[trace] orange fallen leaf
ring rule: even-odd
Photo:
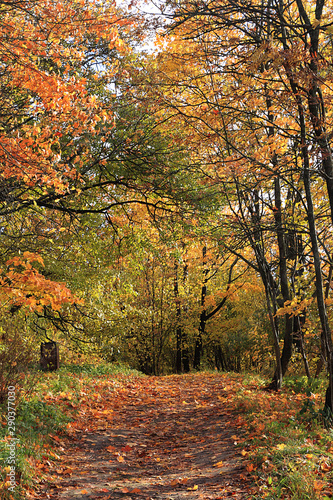
[[[114,452],[118,449],[113,446],[108,446],[106,449],[106,451],[110,452]]]
[[[67,468],[61,472],[65,475],[69,475],[73,473],[73,469],[71,468]]]
[[[54,435],[50,435],[51,439],[56,440],[54,441],[60,442],[60,438],[59,437]]]
[[[332,470],[332,466],[331,466],[326,462],[322,462],[320,466],[321,470],[324,472],[328,472]]]
[[[131,494],[139,494],[143,492],[139,489],[137,488],[136,488],[130,491]]]
[[[319,481],[315,480],[313,484],[314,489],[317,491],[321,491],[323,489],[324,485],[325,484],[321,481]]]
[[[117,455],[117,461],[121,463],[125,462],[125,460],[123,456],[119,455],[118,457]]]
[[[218,462],[213,465],[215,467],[219,467],[217,468],[223,467],[223,463],[224,462],[220,461]]]
[[[86,494],[89,492],[85,489],[82,490],[78,493],[82,494]]]
[[[126,447],[121,448],[121,451],[124,452],[128,452],[132,450],[132,449],[133,448],[128,445],[124,446]]]

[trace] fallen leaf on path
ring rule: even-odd
[[[106,451],[110,452],[114,452],[117,451],[117,448],[113,446],[108,446],[106,449]]]
[[[126,447],[121,448],[121,451],[124,452],[130,452],[132,449],[133,448],[128,445],[124,446]]]
[[[67,475],[71,475],[73,473],[73,469],[72,468],[68,468],[64,470],[63,470],[62,474]]]

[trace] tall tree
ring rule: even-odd
[[[292,338],[297,334],[296,324],[300,324],[292,309],[284,308],[285,320],[285,341],[281,361],[279,351],[280,334],[276,314],[279,306],[289,303],[296,292],[294,285],[295,273],[305,262],[304,248],[310,240],[314,256],[318,253],[316,277],[319,289],[316,293],[317,298],[321,296],[323,270],[326,266],[324,259],[323,246],[317,244],[318,225],[310,223],[315,214],[330,209],[330,181],[320,174],[323,170],[329,176],[330,151],[328,141],[331,126],[330,115],[325,110],[331,98],[331,76],[325,69],[328,63],[326,53],[331,34],[330,5],[318,1],[314,9],[299,2],[284,3],[280,2],[248,2],[245,10],[243,2],[231,1],[222,2],[170,2],[173,24],[166,27],[172,37],[159,39],[161,50],[158,56],[159,65],[151,81],[151,96],[158,94],[160,105],[160,123],[183,127],[191,152],[191,161],[199,167],[203,175],[202,185],[222,189],[224,198],[231,201],[233,214],[253,250],[266,290],[275,342],[277,365],[281,364],[278,377],[278,387],[291,355]],[[289,197],[300,200],[304,189],[306,201],[300,212],[305,211],[307,219],[289,218]],[[318,310],[326,345],[331,343],[324,300],[319,299]],[[299,234],[307,238],[306,245],[302,244],[291,262],[288,246],[289,236],[294,233],[299,242]],[[326,185],[327,204],[317,197],[313,204],[313,191]],[[299,305],[296,316],[305,315],[306,303],[301,297],[295,298]],[[307,168],[304,142],[313,146],[308,151],[310,162]],[[307,193],[306,178],[309,169],[311,192]],[[273,231],[275,235],[274,247],[270,247]],[[275,263],[274,251],[280,256]],[[322,164],[322,171],[314,166]]]

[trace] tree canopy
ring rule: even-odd
[[[24,335],[37,341],[53,338],[82,351],[96,351],[108,359],[121,359],[149,374],[190,371],[205,366],[226,370],[259,370],[271,377],[270,388],[279,389],[291,364],[311,377],[326,369],[329,378],[325,408],[333,410],[332,281],[333,162],[332,151],[332,6],[327,0],[279,2],[268,0],[170,1],[160,5],[161,16],[143,15],[133,4],[78,0],[11,1],[0,3],[0,146],[0,292],[3,314],[15,315],[24,325]],[[13,335],[4,319],[5,337]]]

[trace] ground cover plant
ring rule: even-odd
[[[259,491],[252,498],[285,499],[301,500],[322,498],[326,500],[332,497],[333,461],[332,431],[329,421],[322,411],[322,393],[319,388],[325,384],[324,380],[309,380],[305,377],[291,377],[287,379],[282,390],[276,393],[264,390],[264,380],[258,377],[232,375],[227,377],[231,382],[226,388],[231,406],[239,415],[239,428],[246,434],[234,437],[242,448],[242,455],[250,460],[247,469],[252,475]]]

